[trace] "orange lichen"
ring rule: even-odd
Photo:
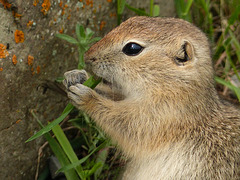
[[[100,31],[105,27],[106,23],[105,21],[101,21],[100,25],[99,29],[100,27]]]
[[[51,5],[50,0],[44,0],[44,2],[42,4],[42,9],[41,11],[45,16],[49,10]]]
[[[62,12],[61,15],[63,16],[65,13],[65,8],[62,8]]]
[[[60,1],[59,6],[62,7],[63,3],[64,2]]]
[[[29,21],[27,24],[27,27],[31,27],[33,25],[33,21]]]
[[[0,0],[0,3],[2,3],[4,7],[4,9],[10,9],[12,5],[13,4],[8,3],[8,0]]]
[[[33,5],[36,6],[37,6],[37,5],[39,2],[39,0],[34,0]]]
[[[37,66],[36,71],[37,69],[37,74],[41,73],[40,72],[40,66]]]
[[[7,58],[5,57],[9,56],[9,54],[7,50],[6,51],[7,47],[5,45],[1,44],[0,45],[0,58]]]
[[[81,2],[84,0],[79,0]]]
[[[68,5],[66,4],[63,6],[62,0],[59,4],[59,5],[62,9],[61,15],[63,16],[65,13],[66,8],[68,8]]]
[[[18,43],[23,43],[24,41],[24,33],[22,31],[18,30],[16,30],[14,35],[15,37],[15,42]]]
[[[111,3],[113,1],[111,0],[107,0],[107,2]]]
[[[116,13],[110,13],[110,17],[116,17]]]
[[[22,120],[20,119],[16,121],[16,124],[20,123]]]
[[[91,5],[89,6],[93,7],[93,0],[86,0],[86,5]]]
[[[13,15],[13,17],[17,18],[21,18],[22,16],[23,15],[16,13],[18,12],[12,11]]]
[[[4,68],[0,67],[0,71],[3,71],[3,69]]]
[[[61,33],[62,34],[64,30],[62,27],[59,31],[59,33]]]
[[[14,54],[12,58],[12,62],[15,66],[16,65],[18,61],[17,62],[17,58],[15,54]]]
[[[34,57],[30,55],[28,55],[28,65],[30,66],[34,65],[33,64]]]
[[[69,14],[67,18],[69,21],[71,17],[71,14]]]

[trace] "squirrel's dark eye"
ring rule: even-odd
[[[144,48],[140,45],[136,43],[131,43],[131,42],[127,44],[123,47],[122,51],[124,51],[122,52],[129,56],[134,56],[139,54],[143,49]]]

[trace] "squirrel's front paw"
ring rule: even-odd
[[[64,74],[64,78],[65,78],[63,82],[64,85],[68,90],[70,86],[78,84],[82,84],[86,81],[87,77],[87,74],[85,70],[71,70],[73,71],[69,71],[65,73]]]
[[[94,91],[90,88],[81,84],[75,84],[77,85],[73,85],[69,87],[68,92],[68,96],[71,100],[73,105],[77,107],[81,106],[82,104],[83,106],[83,103],[88,101],[88,97],[89,99],[91,95],[91,92]]]

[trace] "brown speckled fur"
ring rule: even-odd
[[[110,93],[112,98],[107,97],[76,82],[73,86],[67,87],[69,97],[77,108],[85,111],[117,144],[130,161],[123,176],[124,180],[194,179],[240,179],[240,113],[239,109],[219,98],[214,86],[214,74],[207,37],[198,29],[184,20],[169,18],[133,17],[126,21],[106,35],[103,39],[92,46],[85,55],[85,60],[89,71],[111,83]],[[121,51],[128,42],[136,42],[145,48],[138,56],[128,56]],[[183,43],[187,43],[187,50],[190,60],[180,65],[175,62],[176,56],[181,56]],[[114,96],[122,95],[121,100],[115,100]],[[65,81],[72,81],[68,74]]]

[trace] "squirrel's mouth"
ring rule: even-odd
[[[102,79],[103,84],[105,84],[109,86],[112,86],[112,83],[103,78]]]
[[[114,84],[116,83],[110,82],[112,81],[107,78],[103,78],[105,77],[100,76],[95,73],[94,72],[92,68],[93,68],[91,63],[87,62],[86,63],[86,67],[85,68],[88,73],[94,77],[94,79],[100,79],[101,78],[102,79],[102,83],[111,87],[113,87],[113,83]]]
[[[102,77],[97,75],[91,70],[89,71],[90,70],[86,71],[92,76],[93,76],[93,78],[97,80],[98,79],[102,79],[102,83],[108,86],[113,87],[113,83],[106,79]]]

